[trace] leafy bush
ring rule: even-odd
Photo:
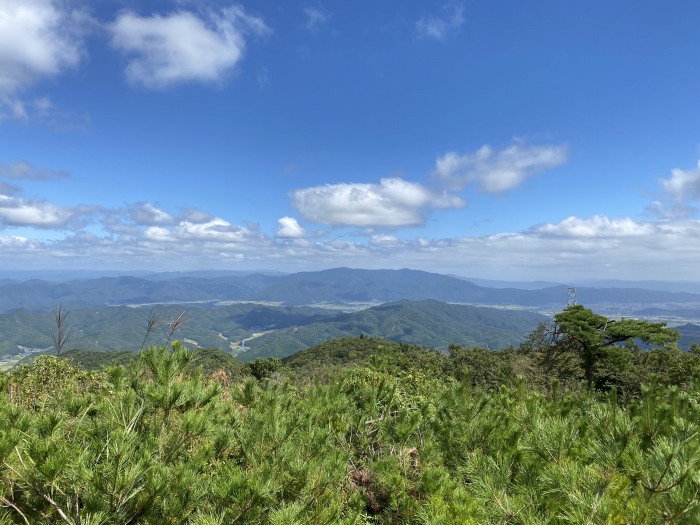
[[[98,373],[83,370],[62,359],[43,357],[0,378],[0,523],[143,524],[299,523],[382,524],[464,523],[469,524],[696,524],[700,509],[700,388],[684,378],[679,386],[670,384],[693,356],[644,354],[646,362],[630,349],[630,365],[656,371],[665,381],[640,387],[638,395],[620,403],[617,384],[600,393],[585,388],[543,392],[520,373],[534,354],[454,348],[451,357],[426,351],[412,363],[403,356],[421,354],[418,349],[401,347],[379,348],[382,340],[373,340],[376,355],[371,351],[342,365],[326,364],[318,381],[302,377],[309,362],[292,373],[281,367],[264,382],[245,375],[230,378],[230,384],[212,380],[197,363],[197,354],[178,345],[149,348],[126,366],[115,366]],[[335,343],[350,355],[353,342]],[[268,374],[270,363],[259,363],[260,376]]]

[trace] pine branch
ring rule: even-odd
[[[20,515],[26,525],[31,525],[25,514],[15,505],[11,502],[5,498],[4,497],[0,499],[4,506],[12,508],[15,511]]]

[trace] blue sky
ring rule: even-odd
[[[410,268],[484,278],[571,280],[594,278],[700,280],[700,57],[700,2],[633,0],[571,2],[558,0],[380,1],[242,2],[175,0],[0,0],[0,270],[74,268],[115,269],[267,269],[294,271],[335,267]]]

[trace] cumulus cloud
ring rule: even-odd
[[[459,197],[446,193],[436,193],[421,185],[398,178],[384,178],[377,184],[362,183],[346,184],[331,184],[296,190],[291,193],[292,203],[304,218],[312,222],[337,226],[374,227],[402,227],[422,225],[426,220],[425,211],[429,209],[441,209],[462,207],[466,205]]]
[[[21,192],[21,188],[13,182],[32,181],[44,181],[70,177],[68,173],[64,171],[38,167],[27,162],[7,163],[0,162],[0,227],[31,227],[39,229],[52,229],[56,230],[75,229],[91,221],[95,215],[101,211],[98,206],[76,206],[68,208],[40,199],[25,199],[18,196]],[[12,182],[5,182],[1,179],[8,180]]]
[[[50,229],[65,229],[74,216],[74,212],[70,210],[45,201],[38,201],[19,199],[4,195],[0,195],[0,225],[11,226],[30,226],[35,228]]]
[[[677,200],[691,199],[692,200],[700,200],[700,162],[699,162],[695,169],[690,170],[672,169],[670,179],[660,179],[660,182],[666,194]]]
[[[574,239],[580,238],[599,239],[609,237],[624,237],[648,235],[654,232],[655,226],[651,223],[637,222],[630,218],[611,219],[602,215],[596,215],[589,219],[583,219],[576,217],[569,217],[557,224],[543,224],[532,229],[537,233],[561,237],[566,237]]]
[[[145,230],[143,235],[146,239],[156,241],[167,241],[165,242],[177,241],[172,234],[168,229],[162,227],[152,226]]]
[[[147,203],[137,203],[129,208],[128,212],[131,218],[136,224],[152,226],[172,224],[174,220],[173,216],[159,208],[154,204],[145,202]]]
[[[113,46],[129,56],[125,71],[128,81],[132,84],[154,89],[162,89],[185,82],[217,83],[222,81],[242,58],[247,33],[264,34],[270,31],[261,18],[246,14],[242,7],[232,6],[218,11],[208,10],[199,15],[189,11],[179,11],[165,16],[157,15],[143,17],[129,11],[121,13],[110,27]]]
[[[291,217],[286,216],[278,219],[278,228],[276,234],[277,238],[289,238],[294,239],[308,237],[308,232],[302,227],[301,227],[296,219]]]
[[[533,146],[514,144],[497,152],[486,144],[474,153],[459,154],[455,152],[449,152],[438,158],[432,175],[434,179],[452,191],[460,191],[473,182],[478,184],[481,190],[488,193],[502,193],[518,187],[528,178],[563,164],[568,158],[568,148],[562,145]]]
[[[217,249],[228,250],[227,246],[234,244],[239,246],[248,243],[252,245],[263,239],[259,232],[250,228],[232,224],[222,218],[215,218],[205,223],[194,223],[183,220],[173,227],[169,228],[162,226],[151,226],[145,229],[142,236],[146,241],[173,243],[177,242],[180,249],[189,250],[204,249],[206,245],[213,246]]]
[[[0,235],[0,248],[24,248],[28,245],[32,243],[28,238],[20,236],[4,236]]]
[[[19,97],[23,92],[40,80],[57,76],[66,71],[77,67],[84,55],[83,38],[92,24],[92,20],[84,10],[70,8],[67,3],[57,0],[3,0],[0,4],[0,118],[5,117],[23,118],[27,116],[26,103]]]
[[[464,24],[464,5],[460,2],[451,2],[443,6],[439,15],[422,17],[416,22],[415,26],[418,36],[425,38],[431,38],[439,40],[443,40],[451,33],[458,30]]]
[[[221,242],[227,243],[234,242],[241,242],[256,236],[256,233],[245,227],[233,224],[221,218],[215,218],[205,223],[192,223],[187,221],[183,221],[179,223],[173,232],[177,238],[184,239]]]

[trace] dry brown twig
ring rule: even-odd
[[[165,345],[167,346],[169,344],[172,337],[181,327],[182,324],[187,320],[186,315],[188,310],[184,310],[175,320],[171,322],[168,334]]]
[[[59,356],[64,346],[71,336],[71,327],[64,328],[66,319],[70,313],[70,310],[64,310],[61,303],[54,311],[54,316],[57,330],[55,335],[52,336],[57,354]]]
[[[152,309],[149,314],[147,322],[147,330],[141,346],[141,350],[143,350],[146,341],[148,337],[158,323],[159,317],[157,313]]]

